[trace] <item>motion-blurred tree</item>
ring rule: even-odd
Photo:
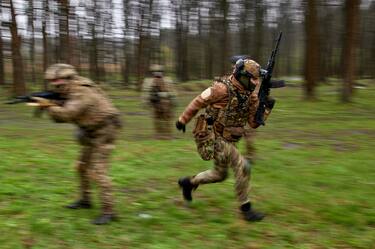
[[[342,59],[343,77],[344,82],[343,83],[342,94],[341,98],[343,102],[350,102],[353,92],[353,84],[354,78],[356,74],[356,53],[358,41],[359,19],[359,8],[360,0],[346,0],[345,5],[345,24],[346,28],[344,38],[344,42]]]
[[[12,40],[11,46],[12,54],[13,77],[13,94],[16,95],[24,95],[26,92],[26,87],[24,77],[24,72],[23,59],[21,53],[21,38],[18,33],[17,23],[16,16],[16,10],[13,1],[14,0],[10,0],[11,20],[10,29]]]
[[[2,30],[2,25],[0,25],[0,85],[4,85],[5,83],[5,78],[4,61],[4,56],[3,52],[4,50]],[[0,4],[0,17],[2,14],[2,10],[3,8],[2,4]]]
[[[315,0],[307,0],[307,3],[305,5],[305,27],[306,37],[305,60],[305,95],[306,99],[315,99],[315,89],[317,77],[318,70],[318,47],[317,43],[318,43],[317,29],[318,24],[317,19],[316,4]]]
[[[48,46],[47,27],[47,22],[49,15],[49,9],[48,0],[44,0],[43,2],[42,9],[42,33],[43,53],[43,72],[47,69],[49,62],[49,57],[48,55],[49,51]],[[47,82],[44,80],[43,86],[46,91],[47,88]]]
[[[34,0],[29,0],[27,14],[28,12],[28,26],[29,24],[28,30],[31,34],[30,41],[30,47],[29,52],[31,71],[31,81],[34,85],[36,83],[36,79],[35,62],[35,27],[34,22],[35,18],[34,13],[35,12],[34,7]]]

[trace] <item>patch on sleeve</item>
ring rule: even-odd
[[[201,93],[201,97],[205,100],[206,100],[211,96],[212,92],[211,88],[212,87],[208,88]]]

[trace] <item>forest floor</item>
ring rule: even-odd
[[[124,126],[112,157],[110,174],[113,180],[116,208],[121,220],[106,226],[96,226],[89,223],[100,211],[97,195],[98,191],[94,189],[94,208],[90,210],[69,210],[62,207],[76,199],[78,183],[74,167],[75,161],[79,154],[79,147],[73,139],[74,127],[68,124],[58,124],[51,122],[45,114],[42,118],[34,118],[30,106],[0,104],[0,249],[35,248],[105,249],[109,248],[166,249],[203,248],[222,249],[279,248],[374,248],[375,242],[375,97],[375,83],[365,82],[368,86],[364,89],[357,89],[352,104],[339,104],[338,86],[334,84],[320,86],[317,90],[318,100],[311,102],[303,101],[301,88],[296,85],[271,91],[278,101],[266,125],[258,129],[256,136],[257,159],[252,171],[252,190],[250,195],[256,209],[266,213],[264,221],[256,223],[247,223],[241,219],[234,192],[234,181],[232,173],[225,182],[201,186],[194,193],[194,201],[188,206],[183,201],[176,181],[180,176],[192,175],[211,167],[211,162],[202,161],[196,152],[191,133],[193,121],[185,134],[175,132],[176,139],[168,141],[154,140],[151,113],[141,105],[138,92],[113,89],[108,93],[123,114]],[[209,83],[205,82],[197,83],[189,82],[181,85],[176,117],[190,100]],[[240,141],[239,147],[242,152],[245,145]],[[6,91],[0,89],[0,97]]]

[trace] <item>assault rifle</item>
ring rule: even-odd
[[[259,105],[255,116],[255,120],[258,125],[265,125],[263,117],[267,106],[272,109],[275,102],[275,100],[270,100],[268,97],[270,93],[270,88],[282,87],[286,84],[282,81],[274,81],[276,82],[271,81],[272,73],[274,68],[276,56],[281,39],[282,35],[282,32],[280,32],[276,41],[276,44],[267,63],[266,69],[261,69],[261,74],[263,77],[261,85],[258,93]]]
[[[56,101],[62,101],[67,100],[58,93],[49,91],[45,91],[43,92],[37,92],[22,96],[18,96],[4,103],[9,104],[28,103],[33,103],[37,102],[32,98],[34,97],[38,97]]]

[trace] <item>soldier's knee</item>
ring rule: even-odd
[[[221,171],[219,172],[218,172],[216,180],[213,182],[221,182],[225,180],[225,178],[226,180],[228,176],[228,172],[226,171]]]
[[[243,171],[245,175],[250,175],[251,173],[251,164],[249,160],[245,159]]]

